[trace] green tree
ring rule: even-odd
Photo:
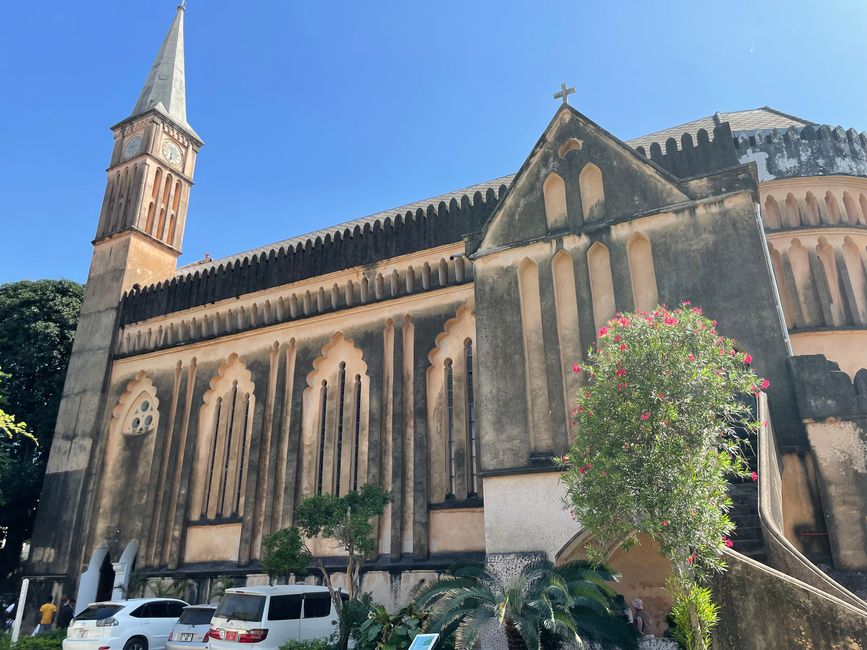
[[[271,578],[287,575],[313,565],[320,572],[341,620],[339,647],[345,649],[351,632],[350,625],[342,624],[346,615],[357,615],[355,603],[361,598],[360,570],[365,558],[376,550],[374,518],[380,516],[391,499],[390,493],[376,485],[366,484],[358,490],[351,491],[341,497],[330,495],[316,495],[304,499],[295,510],[294,527],[276,532],[264,540],[261,564]],[[341,593],[335,588],[330,571],[321,559],[312,552],[309,542],[317,539],[322,543],[330,542],[346,553],[346,577],[348,604],[344,603]]]
[[[509,650],[535,650],[559,647],[563,644],[574,644],[583,649],[590,640],[606,648],[619,648],[626,650],[637,646],[634,630],[618,617],[613,605],[614,591],[604,583],[618,579],[606,566],[579,561],[557,566],[546,560],[528,565],[510,582],[504,583],[478,565],[459,566],[418,592],[414,601],[416,608],[429,611],[429,629],[434,632],[447,632],[454,630],[455,646],[462,650],[473,650],[488,626],[495,624],[504,631]]]
[[[15,453],[18,448],[36,442],[35,438],[28,430],[26,423],[17,421],[16,417],[2,409],[6,402],[0,392],[0,435],[0,474],[0,506],[5,506],[6,500],[3,490],[7,488],[9,477],[16,472]],[[9,374],[0,371],[0,389],[3,382],[9,379]]]
[[[727,492],[729,476],[749,476],[743,453],[743,429],[758,430],[746,397],[768,387],[749,368],[753,358],[717,332],[716,323],[705,317],[700,309],[685,303],[678,308],[619,315],[599,331],[596,346],[589,351],[585,366],[572,368],[586,379],[586,386],[579,391],[575,409],[575,440],[565,460],[567,468],[563,475],[574,516],[592,535],[587,556],[598,560],[617,545],[628,547],[643,533],[657,542],[662,554],[672,561],[676,587],[670,591],[676,605],[687,603],[695,630],[696,648],[704,648],[699,628],[708,629],[714,622],[700,619],[707,610],[696,599],[700,593],[690,587],[725,567],[722,550],[731,544],[730,535],[735,526],[727,514],[732,504]]]
[[[0,511],[0,529],[6,533],[0,544],[0,587],[5,582],[8,589],[10,575],[17,567],[23,543],[31,534],[48,455],[50,449],[67,366],[83,295],[83,286],[67,280],[43,280],[11,283],[0,286],[0,368],[12,375],[0,387],[0,395],[6,412],[25,422],[38,443],[20,438],[8,441],[3,451],[9,468],[0,475],[0,491],[5,495],[6,503]]]

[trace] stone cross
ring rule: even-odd
[[[555,99],[562,99],[562,103],[565,105],[568,105],[568,95],[575,93],[575,88],[571,87],[567,88],[566,84],[562,82],[561,87],[561,91],[554,94],[553,97]]]

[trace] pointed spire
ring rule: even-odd
[[[178,5],[176,15],[161,46],[130,117],[136,117],[150,110],[156,110],[169,118],[178,125],[198,138],[191,126],[187,123],[185,95],[184,26],[185,0]]]

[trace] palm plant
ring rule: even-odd
[[[462,650],[473,650],[488,627],[495,625],[504,631],[509,650],[537,650],[558,647],[561,643],[572,642],[582,649],[590,639],[606,647],[632,648],[637,646],[634,630],[618,617],[612,606],[614,591],[604,583],[619,579],[606,567],[579,560],[558,567],[546,560],[527,565],[512,581],[504,583],[478,565],[459,566],[418,592],[415,601],[416,606],[430,611],[430,631],[445,633],[454,632],[456,647]]]

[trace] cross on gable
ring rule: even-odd
[[[568,95],[575,93],[575,88],[571,87],[567,88],[566,84],[562,82],[560,92],[558,92],[553,95],[554,99],[562,99],[562,104],[567,105],[568,103]]]

